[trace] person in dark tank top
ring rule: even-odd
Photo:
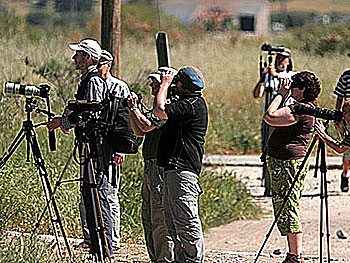
[[[317,98],[321,90],[320,81],[314,73],[306,71],[302,71],[292,76],[291,81],[287,79],[283,80],[278,94],[277,94],[264,115],[264,121],[275,128],[268,142],[267,151],[267,165],[271,178],[272,199],[275,216],[282,209],[281,213],[277,221],[277,225],[281,235],[287,237],[289,250],[283,263],[294,262],[302,262],[302,228],[300,216],[300,199],[309,165],[305,165],[299,175],[299,166],[300,168],[306,153],[307,147],[314,129],[315,118],[307,115],[299,115],[294,112],[294,108],[297,102],[303,104],[313,107],[317,106]],[[283,209],[281,206],[285,197],[293,182],[298,173],[299,176],[287,201]],[[282,106],[289,92],[296,103],[288,106]]]

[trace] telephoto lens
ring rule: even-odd
[[[293,113],[299,115],[303,114],[316,117],[317,118],[321,118],[327,120],[333,120],[338,121],[338,122],[342,120],[343,114],[341,111],[337,110],[329,110],[324,108],[312,107],[308,105],[304,105],[299,103],[297,103],[291,106],[293,106]]]
[[[27,96],[31,96],[44,97],[41,95],[43,95],[40,88],[36,86],[28,85],[22,85],[18,83],[6,82],[5,83],[5,87],[4,92],[8,94],[17,94]]]

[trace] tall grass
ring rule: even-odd
[[[336,0],[332,1],[326,0],[308,1],[300,0],[290,0],[288,1],[284,1],[286,2],[281,4],[285,6],[286,6],[287,10],[290,11],[305,11],[316,12],[322,14],[328,14],[333,12],[344,13],[349,13],[350,9],[349,1],[345,0]],[[281,9],[281,5],[280,1],[272,1],[270,10],[276,12],[280,11]]]

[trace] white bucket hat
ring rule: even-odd
[[[69,46],[72,50],[79,51],[83,51],[87,53],[93,58],[97,60],[99,60],[101,56],[102,51],[101,47],[97,41],[93,39],[83,39],[80,43],[74,44],[70,44]]]

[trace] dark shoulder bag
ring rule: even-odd
[[[133,133],[131,126],[129,112],[125,102],[123,103],[124,99],[122,98],[111,95],[110,98],[108,117],[107,121],[109,126],[107,135],[106,139],[108,143],[112,146],[114,152],[126,154],[136,154],[142,141]]]

